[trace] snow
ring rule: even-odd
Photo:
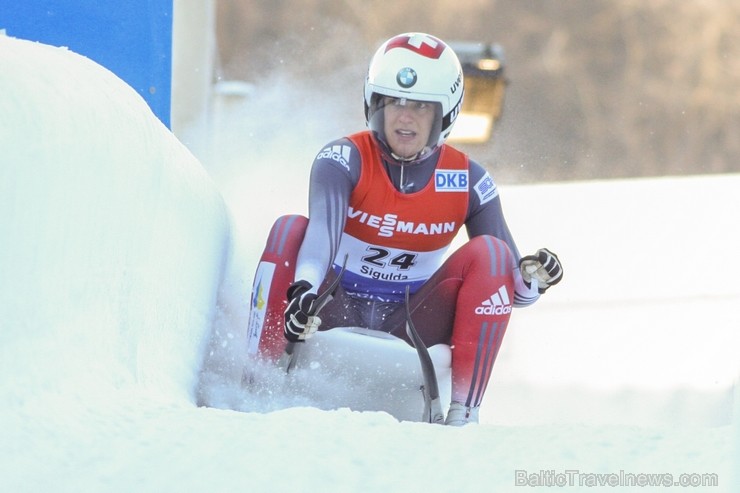
[[[246,297],[269,224],[282,212],[302,212],[307,164],[321,141],[296,158],[284,149],[274,150],[273,167],[245,166],[208,171],[151,113],[139,96],[111,73],[71,51],[0,36],[0,150],[0,245],[0,489],[13,492],[312,491],[517,491],[516,474],[526,470],[530,486],[568,478],[575,483],[564,491],[651,491],[643,487],[585,486],[602,474],[673,473],[717,473],[720,486],[696,491],[737,491],[738,448],[737,401],[740,291],[736,258],[740,237],[732,213],[740,209],[739,175],[708,176],[501,187],[509,222],[524,252],[544,245],[559,253],[567,271],[563,282],[533,307],[516,311],[496,366],[479,425],[455,429],[399,420],[384,411],[323,409],[325,403],[295,400],[279,388],[252,397],[238,387],[244,359]],[[294,190],[276,190],[275,175],[289,173],[296,170]]]

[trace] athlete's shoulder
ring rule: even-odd
[[[335,165],[337,164],[349,171],[350,169],[349,163],[352,158],[352,154],[358,154],[357,149],[353,142],[346,137],[343,137],[329,142],[323,146],[315,158],[315,162]]]
[[[497,197],[498,197],[498,188],[491,174],[480,164],[476,161],[469,159],[470,191],[471,197],[476,197],[481,205],[483,205]]]
[[[345,174],[354,186],[357,182],[360,174],[362,160],[360,151],[355,143],[350,136],[336,139],[329,142],[323,146],[316,156],[313,163],[314,168],[333,168]]]

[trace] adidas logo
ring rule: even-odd
[[[346,145],[335,145],[326,148],[319,153],[316,157],[316,159],[328,158],[338,162],[343,166],[349,170],[348,162],[350,158],[351,152],[351,148]]]
[[[483,301],[480,306],[475,309],[475,313],[479,315],[502,315],[511,313],[512,308],[509,296],[507,291],[506,286],[501,286],[490,298]]]

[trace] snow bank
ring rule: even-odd
[[[209,177],[188,150],[159,122],[136,92],[113,74],[88,59],[64,49],[0,36],[0,148],[3,154],[0,172],[0,235],[3,253],[0,257],[1,393],[18,403],[42,389],[63,394],[85,395],[133,384],[145,386],[164,396],[188,396],[192,391],[200,362],[201,350],[214,313],[216,293],[229,245],[229,223],[225,205]]]

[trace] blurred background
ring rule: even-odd
[[[462,142],[457,145],[491,170],[500,183],[724,173],[740,171],[740,2],[721,0],[571,0],[563,3],[544,0],[501,1],[497,0],[414,0],[393,4],[369,0],[213,0],[195,20],[203,26],[203,15],[212,17],[213,32],[189,31],[192,43],[212,36],[214,43],[202,43],[212,69],[204,71],[202,61],[197,64],[198,77],[211,77],[213,92],[205,105],[236,108],[250,100],[262,102],[261,115],[243,114],[246,119],[263,118],[261,124],[248,129],[229,124],[234,134],[223,138],[229,140],[252,137],[257,148],[264,142],[258,132],[313,132],[317,148],[323,141],[364,128],[361,90],[368,61],[379,44],[392,35],[409,31],[425,31],[449,42],[480,46],[497,45],[501,66],[498,75],[504,84],[499,117],[490,139],[481,143]],[[196,121],[202,110],[173,120],[191,128],[183,140],[206,162],[226,158],[223,142],[198,143],[199,135],[213,134],[216,121]],[[272,120],[279,108],[294,118]],[[194,24],[175,22],[175,29],[191,29]],[[307,167],[314,156],[305,156]]]

